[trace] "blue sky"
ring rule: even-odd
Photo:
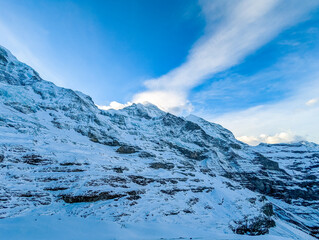
[[[130,1],[121,0],[97,1],[84,0],[68,1],[53,0],[4,1],[0,0],[0,21],[12,34],[17,41],[31,52],[35,60],[30,58],[29,53],[25,53],[2,35],[0,44],[6,46],[18,56],[23,52],[20,58],[38,70],[46,79],[53,81],[59,85],[83,91],[93,97],[97,104],[106,104],[111,101],[128,101],[133,94],[142,89],[144,80],[152,77],[160,76],[184,61],[191,46],[202,35],[205,22],[199,4],[195,1],[146,0]]]
[[[246,0],[233,1],[185,0],[134,0],[130,1],[48,0],[8,1],[0,0],[0,44],[12,51],[18,58],[35,68],[44,78],[61,86],[79,90],[91,96],[98,105],[107,106],[113,101],[112,106],[121,106],[120,103],[149,101],[168,111],[178,114],[196,114],[223,125],[233,131],[237,138],[251,144],[262,142],[286,142],[304,139],[319,142],[319,85],[319,2],[314,0],[299,1],[269,0],[262,1]]]

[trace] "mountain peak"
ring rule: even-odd
[[[15,56],[7,49],[4,47],[0,45],[0,69],[4,69],[6,67],[11,64],[12,65],[18,62],[19,62]]]
[[[1,46],[0,47],[0,77],[1,75],[0,82],[3,82],[12,85],[30,85],[36,82],[38,82],[42,80],[38,73],[33,69],[27,65],[19,61],[10,51],[5,48]]]
[[[160,117],[166,114],[167,113],[161,110],[155,105],[151,103],[147,102],[142,102],[144,103],[135,103],[120,110],[118,111],[122,111],[126,112],[131,115],[144,116],[142,117],[149,118]]]

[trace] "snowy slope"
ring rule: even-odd
[[[299,142],[292,144],[261,144],[256,147],[257,151],[273,161],[277,162],[279,167],[289,175],[288,181],[282,178],[277,183],[273,183],[272,186],[275,190],[281,187],[282,191],[279,190],[271,192],[268,195],[275,197],[273,201],[278,214],[281,218],[294,223],[302,229],[307,229],[315,235],[319,236],[319,180],[319,145],[307,142]]]
[[[264,235],[263,239],[278,237],[285,239],[312,239],[308,234],[317,235],[318,212],[317,170],[310,174],[307,168],[313,169],[318,159],[318,145],[300,142],[308,148],[301,151],[291,148],[287,154],[281,146],[262,145],[257,147],[251,147],[236,140],[231,132],[218,125],[194,116],[183,118],[164,112],[150,104],[134,104],[121,110],[99,110],[90,98],[82,93],[58,87],[52,83],[42,80],[34,70],[19,61],[5,48],[0,48],[0,216],[0,233],[11,237],[9,223],[27,222],[31,219],[52,216],[53,222],[56,216],[84,224],[82,218],[91,219],[96,225],[105,220],[108,224],[127,227],[140,240],[146,233],[139,225],[149,229],[164,226],[153,239],[179,237],[174,235],[160,235],[168,231],[166,226],[176,226],[176,233],[186,229],[193,229],[194,236],[205,238],[212,235],[216,239],[237,239],[234,234],[255,235]],[[291,170],[292,163],[284,160],[292,157],[296,163],[302,162],[302,171]],[[114,226],[114,234],[119,238],[125,239],[126,234],[121,237]]]

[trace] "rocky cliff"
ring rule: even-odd
[[[221,126],[195,116],[179,117],[162,111],[152,104],[134,104],[121,110],[104,111],[97,108],[91,98],[82,93],[59,87],[50,82],[43,80],[36,71],[19,61],[5,48],[0,48],[0,218],[12,218],[34,212],[44,215],[62,214],[81,217],[93,216],[120,223],[139,222],[167,222],[196,225],[208,231],[220,229],[225,233],[232,233],[250,235],[263,235],[273,231],[290,239],[304,239],[296,233],[302,231],[315,237],[319,237],[318,186],[319,146],[313,143],[302,142],[293,144],[261,145],[253,147],[236,140],[231,132]],[[286,227],[298,229],[293,233]]]

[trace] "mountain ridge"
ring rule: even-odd
[[[31,210],[43,215],[50,213],[84,217],[93,216],[121,223],[140,221],[148,221],[199,224],[205,229],[220,229],[229,234],[262,235],[271,232],[295,239],[303,239],[298,234],[292,235],[285,228],[277,227],[287,223],[313,236],[318,237],[318,187],[319,147],[313,143],[304,143],[250,146],[237,140],[230,131],[217,124],[212,123],[196,116],[180,117],[162,111],[152,104],[133,104],[120,110],[99,110],[89,96],[72,90],[58,87],[52,83],[44,80],[31,68],[20,62],[7,50],[0,46],[0,162],[1,168],[0,217],[5,218],[26,215]]]

